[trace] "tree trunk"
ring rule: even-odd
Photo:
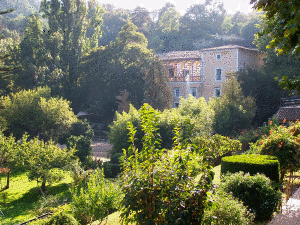
[[[10,188],[9,187],[10,173],[9,171],[7,174],[7,180],[6,189]]]
[[[10,173],[8,170],[7,177],[7,182],[5,187],[0,190],[0,192],[5,191],[3,190],[9,189],[9,181],[10,177]]]
[[[41,189],[41,190],[44,194],[46,191],[46,181],[47,180],[43,179]]]

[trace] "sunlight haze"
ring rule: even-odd
[[[183,15],[188,7],[194,4],[202,4],[206,1],[202,0],[185,0],[187,1],[165,0],[161,1],[157,0],[148,1],[134,0],[129,1],[119,0],[98,0],[99,2],[104,3],[110,3],[115,5],[116,7],[125,9],[129,9],[131,10],[138,6],[144,7],[149,9],[150,11],[155,10],[162,8],[165,4],[166,2],[170,2],[175,5],[176,9]],[[249,13],[253,11],[252,7],[250,4],[250,0],[223,0],[225,10],[230,14],[234,14],[235,12],[240,11],[244,13]]]

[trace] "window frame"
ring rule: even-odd
[[[196,98],[197,96],[197,88],[193,87],[191,88],[190,89],[191,95]],[[193,95],[193,91],[195,91],[195,95]]]
[[[175,69],[173,68],[169,68],[169,76],[170,78],[174,78],[175,74]]]
[[[219,82],[222,81],[223,76],[222,73],[222,68],[218,67],[216,68],[215,69],[215,81]],[[217,71],[219,71],[220,69],[220,79],[217,79],[218,77]]]
[[[217,87],[215,88],[214,89],[214,97],[218,97],[222,96],[221,95],[221,88]],[[217,90],[219,93],[219,95],[217,96]]]
[[[180,97],[181,89],[182,88],[177,88],[179,87],[175,88],[174,89],[174,96],[175,98],[179,98]],[[177,93],[178,91],[178,95],[177,97]]]

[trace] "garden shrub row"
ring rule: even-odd
[[[226,174],[227,172],[234,173],[241,171],[248,173],[251,175],[254,175],[258,173],[263,174],[264,174],[268,177],[273,181],[274,181],[279,184],[279,180],[280,168],[278,159],[274,156],[252,154],[250,155],[239,155],[223,157],[221,164],[221,174]]]

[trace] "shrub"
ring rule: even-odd
[[[198,136],[192,139],[192,143],[196,145],[197,147],[197,151],[202,151],[206,156],[207,160],[212,161],[214,166],[216,166],[220,164],[220,156],[226,154],[231,154],[234,152],[240,151],[241,149],[241,145],[240,141],[231,139],[229,137],[225,137],[218,134],[216,134],[212,136]]]
[[[182,129],[183,137],[188,139],[196,134],[204,134],[209,135],[211,132],[212,119],[214,112],[207,104],[204,98],[195,99],[191,94],[187,99],[181,99],[179,108],[175,108],[171,110],[165,110],[162,112],[155,110],[157,114],[157,118],[156,125],[158,129],[157,133],[159,133],[161,140],[161,148],[172,149],[173,139],[175,135],[174,131],[175,125]],[[131,105],[128,113],[123,112],[122,114],[116,113],[115,121],[109,126],[110,130],[108,136],[110,142],[113,146],[112,155],[116,153],[122,153],[122,149],[128,149],[129,145],[128,138],[127,122],[131,122],[136,128],[135,141],[135,145],[138,149],[142,149],[142,138],[144,135],[141,125],[141,109],[137,110]],[[189,131],[191,124],[192,126],[192,132]],[[189,120],[189,124],[185,123]]]
[[[244,206],[242,202],[230,195],[221,191],[216,191],[218,192],[213,193],[211,197],[212,204],[205,210],[204,224],[217,225],[231,224],[232,225],[243,225],[250,224],[254,218],[253,214],[249,212],[246,206]]]
[[[261,155],[253,154],[251,155],[239,155],[223,157],[222,159],[221,166],[221,172],[222,174],[226,174],[227,172],[234,173],[241,171],[245,173],[250,173],[250,175],[254,175],[258,173],[260,173],[264,174],[272,180],[278,183],[279,183],[279,163],[277,157],[273,156]]]
[[[80,187],[82,186],[75,187],[71,190],[73,201],[72,206],[72,210],[76,219],[82,224],[88,224],[96,220],[100,220],[100,222],[111,213],[118,208],[121,197],[121,193],[118,187],[109,181],[105,179],[102,170],[97,169],[95,172],[90,174],[90,180],[88,181],[86,186]]]
[[[188,142],[183,140],[179,134],[179,128],[175,129],[174,147],[169,151],[160,147],[161,141],[158,134],[157,122],[159,118],[156,111],[146,104],[141,108],[142,128],[144,133],[143,142],[143,148],[138,152],[134,144],[136,130],[131,123],[128,124],[130,145],[129,149],[123,151],[122,164],[123,172],[122,176],[123,182],[123,191],[125,195],[122,206],[121,220],[127,224],[131,222],[138,224],[201,224],[205,205],[207,198],[207,191],[211,188],[212,174],[211,167],[204,164],[200,164],[196,154],[192,147]],[[203,173],[199,181],[195,183],[195,175],[201,171]]]
[[[279,161],[280,165],[280,181],[283,182],[284,177],[287,172],[294,172],[300,169],[300,138],[293,136],[289,128],[287,128],[280,126],[271,130],[270,131],[270,135],[261,139],[256,142],[256,144],[251,146],[253,148],[257,148],[261,154],[268,155],[272,155],[277,157]]]
[[[52,217],[49,221],[44,224],[48,225],[77,225],[79,224],[75,218],[71,215],[64,212],[59,212],[52,216]]]
[[[92,146],[91,148],[92,141],[91,139],[87,137],[82,135],[78,136],[73,136],[72,134],[67,140],[67,145],[68,149],[75,148],[77,151],[75,153],[76,156],[78,156],[80,161],[83,162],[87,159],[87,157],[91,155],[92,153]]]
[[[222,183],[219,188],[227,193],[231,193],[235,198],[237,198],[243,202],[255,216],[255,220],[258,221],[269,220],[274,212],[278,209],[278,206],[281,201],[281,194],[279,190],[273,186],[271,180],[264,175],[257,174],[257,175],[251,177],[249,173],[245,174],[242,172],[233,174],[229,174],[223,177]]]

